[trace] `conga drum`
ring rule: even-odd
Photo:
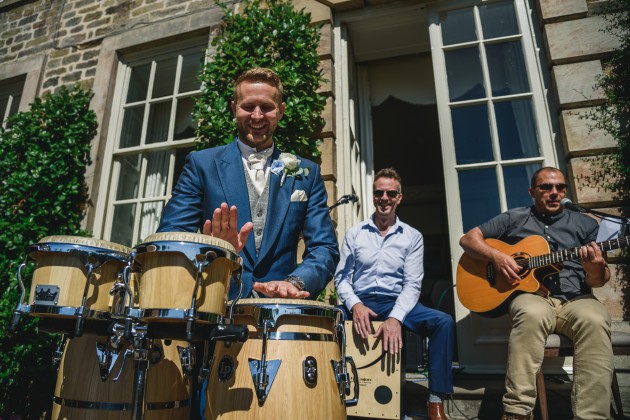
[[[134,361],[132,356],[125,359],[125,350],[128,354],[132,351],[128,347],[121,349],[104,376],[101,366],[103,354],[98,351],[106,346],[108,337],[87,334],[79,338],[74,338],[67,341],[59,369],[53,402],[52,419],[89,419],[106,420],[123,419],[127,420],[131,418],[134,390]],[[166,419],[188,419],[190,412],[190,397],[189,378],[184,378],[178,347],[185,347],[188,343],[168,340],[154,340],[150,349],[152,357],[146,376],[146,389],[144,393],[144,418],[157,420]]]
[[[241,259],[231,244],[218,238],[196,233],[169,232],[150,235],[143,243],[135,247],[132,255],[133,261],[132,278],[135,283],[132,288],[137,294],[134,298],[134,307],[130,312],[131,316],[149,324],[149,331],[155,336],[161,334],[171,338],[181,338],[185,329],[182,324],[194,320],[195,324],[215,325],[222,320],[226,309],[230,280],[233,275],[241,275]]]
[[[346,419],[345,383],[340,383],[342,358],[339,338],[341,311],[331,306],[315,301],[280,299],[241,299],[234,304],[233,323],[249,326],[250,336],[246,342],[217,342],[212,360],[208,386],[206,392],[205,419],[270,419],[274,418],[301,419]]]
[[[46,237],[27,248],[27,260],[34,260],[35,266],[32,278],[28,305],[20,305],[25,312],[44,319],[45,329],[67,333],[78,317],[93,323],[101,321],[108,323],[111,316],[113,296],[110,292],[116,280],[121,278],[123,270],[129,265],[131,249],[122,245],[92,238],[60,235]],[[21,276],[17,276],[22,284]]]

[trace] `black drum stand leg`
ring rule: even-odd
[[[152,341],[146,338],[145,331],[134,335],[133,339],[134,355],[134,379],[131,420],[141,420],[144,418],[145,406],[145,401],[146,381],[149,365],[149,355],[151,348]]]

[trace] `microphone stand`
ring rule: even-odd
[[[602,219],[607,219],[614,223],[619,223],[621,226],[620,231],[620,235],[625,235],[627,230],[630,226],[630,218],[626,218],[626,217],[614,215],[606,213],[600,211],[579,206],[578,208],[578,212],[583,213],[589,213],[594,215]],[[614,221],[609,219],[616,219],[620,221],[618,222]]]
[[[351,199],[351,196],[347,195],[343,195],[345,196],[340,197],[335,203],[328,208],[329,213],[335,208],[339,206],[339,205],[346,204],[353,201],[356,201]]]

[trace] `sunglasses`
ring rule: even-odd
[[[399,191],[395,190],[386,190],[388,191],[382,190],[373,190],[373,195],[378,198],[382,198],[385,193],[389,198],[396,198],[400,193]]]
[[[562,192],[567,190],[567,184],[563,183],[554,184],[544,183],[545,184],[540,184],[535,186],[544,191],[551,191],[555,186],[555,188],[558,192]]]

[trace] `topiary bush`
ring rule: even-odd
[[[90,162],[90,142],[96,133],[96,115],[88,108],[92,93],[81,89],[78,85],[72,89],[62,88],[56,93],[35,100],[29,111],[15,114],[7,121],[9,129],[0,129],[0,242],[2,249],[0,256],[0,397],[0,418],[8,418],[4,414],[16,414],[38,419],[44,412],[49,411],[57,372],[52,368],[51,354],[60,337],[38,332],[38,319],[24,315],[15,335],[10,335],[8,331],[9,322],[20,296],[16,272],[24,257],[25,248],[47,235],[85,235],[80,226],[87,204],[87,188],[84,177],[85,169]]]
[[[320,141],[312,136],[323,127],[323,120],[320,115],[325,105],[326,97],[317,92],[324,79],[319,68],[317,49],[320,38],[318,28],[311,25],[310,13],[295,10],[288,0],[267,0],[263,9],[259,0],[245,0],[240,4],[243,8],[240,15],[229,9],[227,3],[218,0],[217,4],[224,10],[223,29],[212,41],[215,51],[208,63],[203,66],[200,76],[202,90],[195,107],[193,114],[198,123],[199,149],[231,143],[237,132],[230,105],[233,95],[234,81],[243,71],[255,67],[268,67],[277,72],[284,86],[285,113],[274,135],[275,144],[285,152],[296,153],[306,158],[317,160],[320,153],[318,149]]]

